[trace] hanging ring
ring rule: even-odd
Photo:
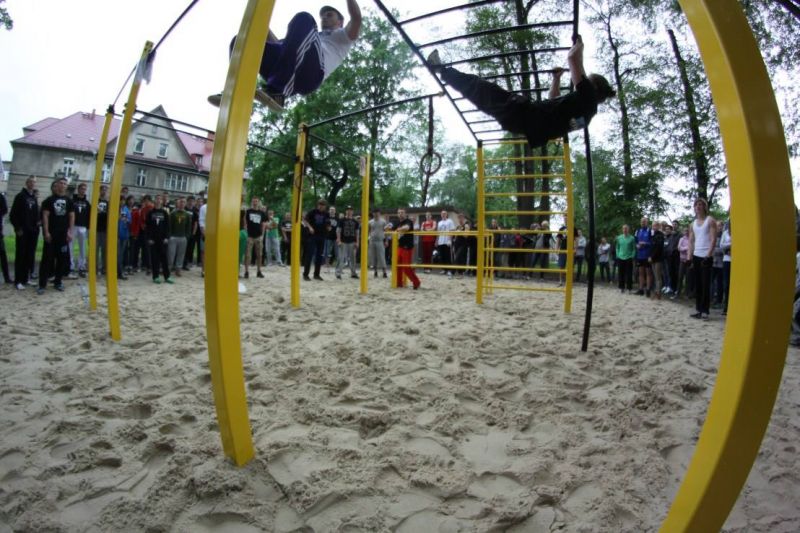
[[[420,168],[421,172],[429,176],[433,175],[441,168],[442,160],[441,155],[437,152],[431,150],[422,156],[420,163]]]

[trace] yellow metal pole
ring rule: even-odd
[[[485,232],[485,217],[484,192],[485,183],[484,176],[485,172],[484,167],[484,153],[482,143],[478,141],[477,152],[478,194],[477,203],[477,230],[478,234],[477,239],[478,246],[477,255],[476,290],[476,304],[483,304],[484,268],[484,254],[485,244],[484,240]]]
[[[574,252],[574,211],[573,180],[570,151],[568,142],[563,142],[563,153],[565,173],[565,184],[567,196],[567,212],[566,216],[567,236],[567,260],[565,290],[564,313],[571,313],[572,294],[573,284]]]
[[[231,57],[220,107],[210,173],[206,228],[205,273],[205,302],[209,360],[216,411],[224,453],[240,466],[252,459],[254,452],[248,414],[241,351],[238,287],[238,241],[242,184],[248,133],[257,76],[275,0],[248,0]]]
[[[98,149],[96,166],[92,185],[91,202],[95,205],[90,211],[88,250],[88,267],[89,301],[91,310],[97,310],[97,221],[98,215],[97,206],[99,199],[103,168],[110,129],[114,115],[114,108],[112,104],[107,110]]]
[[[730,180],[731,210],[735,215],[737,251],[732,267],[729,312],[718,373],[706,420],[685,477],[661,529],[665,532],[709,532],[721,529],[747,478],[767,427],[779,386],[786,356],[794,290],[794,216],[792,183],[784,131],[766,68],[741,7],[735,0],[679,0],[695,35],[710,85],[719,121]]]
[[[365,162],[362,174],[361,224],[360,227],[360,294],[367,294],[368,290],[368,224],[370,219],[369,206],[369,201],[371,182],[371,155],[367,153],[364,157]]]
[[[291,288],[291,305],[295,308],[300,308],[300,275],[302,252],[301,248],[302,244],[302,204],[303,186],[305,171],[305,157],[308,134],[308,127],[303,122],[300,126],[297,145],[292,192],[292,231],[290,280]]]
[[[118,260],[118,224],[120,212],[120,199],[128,141],[132,122],[132,116],[135,110],[139,90],[147,68],[148,57],[153,47],[153,43],[148,40],[145,45],[132,83],[116,145],[111,178],[111,186],[107,224],[106,269],[106,279],[109,327],[112,340],[121,341],[120,316],[119,310],[117,268]]]
[[[397,270],[398,252],[399,247],[398,244],[398,232],[394,231],[388,233],[391,237],[391,288],[398,288],[398,268]]]

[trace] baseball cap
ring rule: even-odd
[[[341,12],[332,6],[326,5],[320,9],[319,13],[321,17],[325,12],[329,11],[333,11],[337,14],[339,19],[344,22],[344,18]]]

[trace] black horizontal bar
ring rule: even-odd
[[[308,135],[309,137],[328,145],[336,149],[354,157],[358,158],[362,157],[353,152],[336,144],[329,140],[322,137],[309,132]]]
[[[512,77],[517,76],[540,74],[549,74],[554,72],[554,69],[546,69],[544,70],[532,70],[516,72],[504,74],[500,74],[485,76],[481,77],[485,80],[495,79],[500,78],[508,78]]]
[[[524,137],[502,137],[498,138],[482,139],[477,139],[481,142],[507,141],[526,140],[528,140]]]
[[[397,23],[402,26],[406,24],[433,17],[450,12],[462,10],[506,1],[508,0],[482,0],[478,1],[459,5],[433,12],[413,17]]]
[[[418,45],[416,46],[420,49],[461,40],[471,39],[489,35],[493,35],[517,31],[521,31],[535,28],[573,25],[573,20],[567,21],[557,21],[533,23],[516,26],[512,26],[500,28],[494,28],[463,35],[442,39]]]
[[[266,152],[281,156],[291,160],[295,160],[296,156],[284,153],[274,149],[252,142],[248,141],[247,144],[250,147],[256,148]],[[159,127],[179,133],[183,133],[195,137],[199,136],[195,133],[151,122],[138,118],[133,118],[135,122]],[[154,117],[169,120],[168,118],[158,115],[151,115]],[[212,135],[216,135],[215,131],[209,130],[204,130]],[[215,142],[215,139],[210,139],[206,138],[205,142]]]
[[[375,111],[397,105],[401,105],[429,98],[441,96],[445,93],[439,92],[410,98],[406,99],[382,104],[368,108],[344,114],[323,120],[307,126],[309,130],[316,127],[343,119]]]
[[[532,50],[519,50],[488,55],[465,59],[442,64],[441,67],[450,67],[456,65],[470,63],[487,60],[504,57],[536,53],[547,53],[564,51],[568,51],[571,47],[552,47],[548,48],[544,48]]]
[[[208,132],[209,133],[215,133],[214,131],[191,123],[185,122],[167,117],[167,116],[150,113],[137,109],[136,108],[135,113],[140,114],[147,117],[160,119],[184,126]]]
[[[549,87],[545,88],[546,87],[540,87],[542,88],[521,89],[508,91],[515,94],[523,94],[549,91]],[[466,97],[456,97],[452,100],[457,101],[466,100]],[[568,88],[563,88],[566,89]]]
[[[467,122],[468,125],[484,123],[497,122],[499,122],[495,119],[490,119],[486,120],[482,120]]]

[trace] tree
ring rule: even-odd
[[[10,31],[13,27],[13,21],[10,16],[8,12],[7,8],[0,6],[0,26],[5,27],[5,29]],[[0,4],[5,3],[6,0],[0,0]]]

